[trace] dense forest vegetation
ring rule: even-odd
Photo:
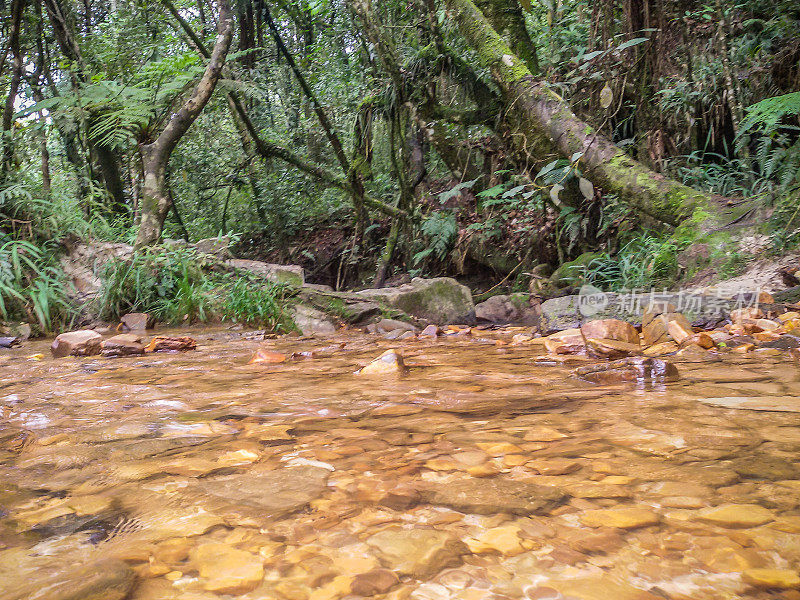
[[[339,287],[380,286],[407,274],[457,274],[521,290],[560,264],[579,258],[593,283],[610,288],[673,284],[683,273],[676,256],[687,247],[705,240],[722,277],[741,267],[734,240],[742,227],[769,237],[769,251],[785,252],[800,242],[800,6],[792,0],[699,3],[677,0],[262,0],[4,0],[0,28],[0,96],[3,102],[0,184],[0,319],[33,319],[44,330],[57,329],[75,314],[57,257],[66,241],[81,239],[128,242],[138,247],[137,266],[150,268],[150,279],[128,288],[120,282],[119,264],[103,297],[106,311],[178,305],[175,313],[205,316],[196,296],[221,283],[196,275],[188,263],[151,250],[163,239],[230,237],[237,255],[304,265],[309,280]],[[235,314],[243,304],[273,300],[230,283],[222,314]]]

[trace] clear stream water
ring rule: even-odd
[[[791,579],[800,565],[800,413],[724,409],[700,403],[701,398],[739,396],[800,396],[800,366],[789,354],[707,355],[675,361],[682,377],[674,383],[598,385],[574,377],[576,363],[539,363],[540,345],[509,345],[514,329],[397,342],[353,332],[326,339],[283,338],[265,341],[245,331],[205,329],[188,332],[198,340],[197,351],[130,358],[51,358],[45,341],[0,353],[0,598],[94,599],[201,600],[229,597],[278,600],[329,600],[370,596],[395,600],[569,599],[596,600],[800,598]],[[388,348],[400,348],[410,369],[405,376],[359,377],[353,373]],[[283,364],[246,364],[260,346],[295,356]]]

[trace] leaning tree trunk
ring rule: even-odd
[[[635,209],[668,224],[676,225],[699,210],[713,212],[716,207],[710,196],[692,189],[649,169],[626,154],[609,140],[575,115],[566,102],[544,84],[534,79],[530,71],[496,32],[471,0],[445,0],[461,32],[477,53],[480,63],[491,70],[493,79],[501,90],[513,144],[523,160],[539,163],[549,160],[554,154],[569,158],[576,153],[582,154],[580,165],[585,176],[608,193],[615,194]]]
[[[210,99],[225,63],[226,57],[231,44],[233,27],[232,13],[228,0],[219,0],[218,35],[208,64],[198,84],[182,107],[176,112],[155,141],[140,146],[142,158],[144,178],[141,195],[141,222],[135,245],[137,249],[157,242],[161,237],[163,226],[171,204],[166,174],[166,168],[171,154],[182,137],[197,118]]]

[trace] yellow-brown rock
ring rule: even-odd
[[[285,362],[287,359],[287,355],[265,349],[259,349],[247,364],[277,364]]]
[[[704,522],[724,527],[735,528],[743,528],[756,527],[767,523],[775,519],[772,512],[762,506],[753,504],[725,504],[719,506],[700,511],[696,518]]]
[[[755,569],[749,569],[743,572],[742,577],[743,581],[755,587],[767,589],[795,589],[800,588],[800,576],[796,570],[767,569],[757,568]]]
[[[356,373],[357,375],[368,376],[380,375],[401,374],[406,370],[402,354],[397,350],[388,350]]]
[[[519,536],[521,530],[519,526],[511,524],[503,526],[487,529],[475,537],[465,539],[466,544],[472,553],[477,554],[497,552],[505,556],[513,556],[523,553],[525,549],[522,545],[522,541]]]
[[[636,355],[641,353],[640,345],[611,339],[602,339],[588,338],[586,341],[587,354],[593,357],[615,359]]]
[[[562,331],[548,336],[544,341],[545,347],[550,353],[559,354],[576,354],[585,351],[585,342],[580,329],[574,328]]]
[[[592,527],[614,527],[624,529],[633,529],[658,524],[660,520],[659,515],[649,510],[640,508],[630,507],[625,507],[621,508],[590,510],[586,511],[581,515],[580,520],[583,524]]]
[[[234,548],[222,543],[209,543],[198,546],[192,553],[192,559],[203,581],[203,586],[206,590],[221,594],[242,594],[253,590],[262,582],[264,575],[264,569],[262,559],[258,556],[245,551]]]
[[[680,345],[687,341],[694,334],[691,328],[686,328],[683,324],[676,320],[668,321],[667,330],[669,334],[676,343]]]
[[[585,340],[594,339],[610,340],[628,343],[629,344],[639,345],[639,336],[637,331],[631,324],[621,320],[615,319],[604,319],[590,321],[582,325],[580,330]]]
[[[648,311],[643,315],[642,322],[642,340],[644,345],[649,346],[670,341],[670,336],[666,327],[670,321],[676,321],[681,327],[687,331],[691,331],[691,324],[683,314],[675,312],[667,312],[660,314],[656,312]]]

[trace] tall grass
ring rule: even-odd
[[[246,278],[239,278],[230,286],[225,289],[221,313],[223,318],[248,325],[261,326],[275,331],[286,332],[294,331],[296,327],[287,311],[288,299],[291,294],[290,288],[284,284],[250,281]]]
[[[6,236],[0,236],[0,316],[5,320],[23,320],[37,324],[40,330],[45,333],[55,331],[71,325],[77,314],[66,293],[67,287],[66,279],[50,247],[37,245],[25,240],[11,239]]]
[[[111,321],[128,312],[139,311],[152,313],[159,321],[173,324],[227,320],[271,329],[277,331],[290,331],[295,328],[287,309],[291,294],[288,286],[264,281],[251,276],[239,276],[229,273],[217,273],[203,268],[202,259],[194,250],[177,248],[155,248],[145,250],[128,259],[115,259],[107,264],[102,277],[104,284],[97,301],[100,317]]]
[[[680,249],[675,239],[660,237],[646,233],[632,239],[613,257],[606,253],[591,261],[586,268],[585,281],[608,291],[639,289],[654,287],[668,287],[675,283],[680,273],[677,254]]]

